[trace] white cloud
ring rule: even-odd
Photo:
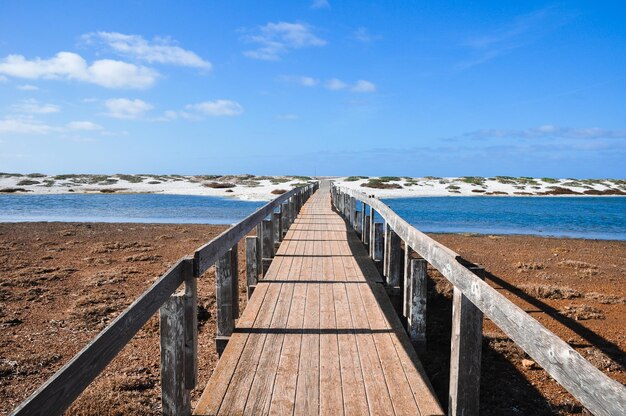
[[[353,32],[352,37],[353,39],[363,43],[370,43],[374,41],[379,40],[383,37],[379,36],[374,36],[370,34],[367,28],[363,27],[359,27]]]
[[[352,87],[352,91],[357,92],[372,92],[376,91],[376,85],[373,83],[369,81],[365,80],[358,80],[354,86]]]
[[[187,105],[185,108],[207,116],[233,116],[242,114],[244,110],[242,106],[238,103],[230,100],[224,100],[220,99],[218,100],[201,102],[201,103]]]
[[[330,8],[330,4],[329,4],[328,0],[314,0],[311,4],[310,8],[311,7],[313,9],[319,9]]]
[[[327,89],[335,91],[342,90],[348,87],[348,84],[336,78],[332,78],[325,83],[325,86]]]
[[[79,54],[69,52],[59,52],[54,57],[47,59],[36,58],[30,61],[21,55],[10,55],[0,61],[0,73],[12,77],[30,79],[61,79],[81,81],[98,85],[109,88],[136,88],[141,89],[151,87],[158,76],[157,72],[152,69],[143,66],[139,66],[121,61],[106,59],[94,61],[90,66]]]
[[[3,120],[0,120],[0,134],[46,134],[54,130],[54,128],[48,125],[33,119],[13,118],[7,118]]]
[[[67,123],[66,127],[71,130],[89,131],[102,130],[104,129],[101,125],[88,121],[74,121],[72,122]]]
[[[284,22],[270,23],[259,28],[259,33],[255,35],[247,36],[245,40],[260,45],[257,49],[245,51],[244,55],[253,59],[268,60],[279,60],[281,55],[286,53],[292,49],[299,49],[312,46],[324,46],[327,42],[313,34],[312,29],[309,25],[301,23],[292,23]]]
[[[279,114],[277,117],[278,119],[283,120],[295,120],[299,119],[299,116],[296,114],[291,113],[288,113],[284,114]]]
[[[142,100],[138,99],[116,98],[118,99],[110,99],[105,101],[104,104],[108,111],[105,115],[115,118],[122,119],[138,119],[143,117],[145,113],[152,109],[153,105]]]
[[[56,105],[52,104],[40,104],[37,100],[33,99],[26,99],[17,104],[12,105],[11,108],[14,112],[26,114],[47,114],[56,113],[60,111],[60,107]]]
[[[36,86],[28,84],[23,84],[25,85],[20,85],[16,86],[16,89],[24,91],[35,91],[40,89]]]
[[[622,139],[626,139],[626,130],[614,130],[595,127],[587,128],[574,128],[562,127],[551,125],[543,125],[538,127],[525,129],[484,129],[471,132],[463,136],[476,139],[508,139],[569,139],[610,139],[615,138]]]
[[[5,82],[9,79],[8,78],[2,75],[0,75],[0,83]]]
[[[142,36],[125,34],[114,32],[95,32],[83,35],[82,39],[88,43],[97,42],[103,43],[120,55],[151,63],[169,64],[188,67],[192,67],[204,69],[211,69],[212,65],[209,61],[204,60],[195,53],[175,45],[170,39],[164,38],[155,38],[151,41],[145,40]]]
[[[300,86],[313,87],[319,84],[319,80],[312,77],[306,76],[283,76],[280,78],[284,81],[288,83],[302,85]]]

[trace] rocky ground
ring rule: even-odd
[[[0,224],[0,414],[7,413],[65,363],[129,304],[174,262],[223,230],[222,226],[188,225],[39,223]],[[437,239],[470,260],[486,266],[488,282],[558,335],[604,372],[622,383],[626,382],[625,360],[626,338],[624,327],[626,320],[626,242],[617,242],[509,236],[434,235]],[[484,333],[481,414],[580,414],[586,412],[579,404],[490,322],[486,320]],[[70,409],[70,414],[87,415],[158,414],[160,409],[158,321],[154,316]],[[429,296],[428,349],[422,360],[443,403],[446,399],[452,287],[432,269]],[[215,315],[214,275],[210,272],[199,281],[199,385],[193,396],[196,400],[209,378],[217,358],[214,345]],[[240,245],[240,270],[243,270],[243,249]],[[242,290],[240,301],[245,304],[245,294]]]

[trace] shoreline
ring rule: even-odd
[[[123,174],[105,175],[69,174],[65,175],[21,174],[0,173],[0,195],[95,194],[153,194],[209,196],[252,201],[269,201],[281,193],[315,180],[330,179],[339,185],[354,189],[382,199],[395,198],[459,196],[508,196],[512,197],[569,196],[577,197],[598,196],[626,196],[626,179],[564,179],[496,176],[491,178],[479,177],[367,177],[363,176],[346,177],[269,176],[243,175],[150,175],[146,174],[130,175]]]

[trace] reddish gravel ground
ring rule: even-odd
[[[128,305],[174,262],[224,230],[224,226],[81,223],[19,223],[0,225],[0,415],[9,412],[66,362]],[[617,242],[529,237],[435,235],[434,237],[471,261],[484,265],[488,272],[487,281],[571,345],[605,373],[622,383],[626,382],[625,362],[626,336],[626,242]],[[581,414],[587,412],[539,367],[521,361],[529,357],[486,319],[483,352],[483,370],[481,386],[481,414]],[[154,316],[67,413],[81,415],[134,415],[159,414],[160,407],[158,320]],[[451,305],[451,287],[439,274],[431,270],[428,329],[429,346],[423,361],[444,406],[447,393]],[[215,321],[214,276],[210,270],[199,282],[199,386],[192,396],[196,400],[209,378],[217,358],[214,345]],[[243,270],[243,248],[240,244],[240,270]],[[239,299],[245,306],[245,294],[243,289]]]

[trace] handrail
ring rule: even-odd
[[[395,233],[410,247],[433,266],[465,296],[556,380],[588,409],[596,415],[626,415],[626,387],[606,375],[586,360],[563,340],[546,328],[516,305],[479,278],[461,262],[462,258],[458,254],[416,229],[398,215],[382,201],[346,187],[340,187],[333,184],[334,191],[345,194],[368,205],[378,213]]]
[[[66,364],[10,413],[12,416],[35,415],[54,415],[63,413],[73,402],[93,381],[159,308],[164,304],[183,282],[190,284],[195,288],[194,278],[200,277],[219,257],[223,255],[265,218],[285,201],[293,197],[299,197],[311,193],[319,185],[315,183],[295,188],[279,196],[258,209],[253,213],[195,251],[194,257],[184,257],[179,260],[94,338]],[[193,302],[195,306],[195,289]]]

